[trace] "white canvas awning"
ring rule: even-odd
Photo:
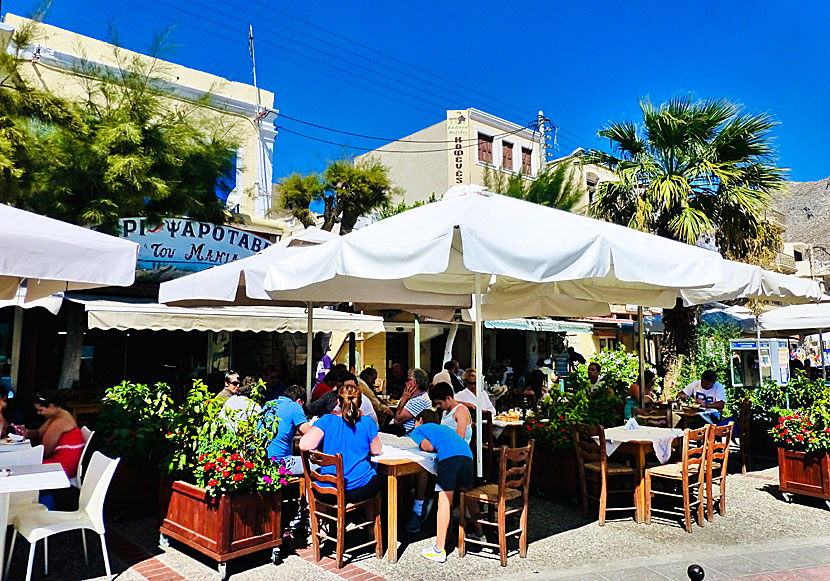
[[[290,307],[238,306],[216,307],[174,307],[147,300],[123,297],[108,299],[72,296],[67,299],[84,305],[89,329],[116,330],[148,330],[286,332],[307,332],[307,314],[305,309]],[[327,333],[361,332],[365,334],[373,334],[385,331],[382,317],[348,313],[323,309],[314,309],[314,330]]]
[[[593,324],[549,319],[535,319],[517,318],[515,319],[485,321],[483,327],[493,329],[531,331],[561,332],[572,333],[576,332],[583,333],[591,333],[593,329]]]

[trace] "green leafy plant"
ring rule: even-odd
[[[105,436],[102,440],[102,451],[110,456],[123,458],[144,459],[155,462],[164,456],[167,448],[165,432],[175,413],[175,408],[170,387],[164,383],[158,383],[153,386],[125,381],[106,390],[95,428]]]
[[[830,390],[822,380],[811,381],[801,370],[796,370],[786,390],[782,389],[773,381],[769,381],[752,394],[753,412],[771,425],[769,432],[774,440],[779,446],[804,451],[830,451]]]
[[[624,398],[628,393],[630,385],[638,381],[639,375],[639,362],[637,355],[625,349],[624,345],[619,345],[616,350],[603,350],[593,355],[588,362],[595,362],[600,365],[603,382],[606,389],[611,389],[615,395]],[[579,372],[587,374],[587,365],[584,372]]]

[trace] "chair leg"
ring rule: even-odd
[[[383,556],[383,547],[381,515],[382,509],[380,493],[376,498],[375,503],[375,511],[374,532],[376,544],[376,557],[381,560]]]
[[[36,542],[30,544],[30,547],[28,560],[26,577],[26,581],[31,581],[31,577],[33,568],[33,564],[35,553]]]
[[[705,483],[706,493],[706,516],[707,520],[713,520],[714,503],[713,496],[713,484],[711,474],[706,478],[706,485]]]
[[[336,543],[336,567],[339,571],[343,566],[345,543],[345,537],[346,515],[342,515],[338,513]]]
[[[600,489],[599,492],[599,513],[598,522],[599,526],[604,526],[605,522],[607,503],[607,485],[606,474],[602,473],[600,477],[599,484]]]
[[[644,477],[644,505],[645,512],[644,519],[646,524],[651,524],[651,506],[652,502],[651,485],[651,476],[650,472],[646,471]]]
[[[685,528],[688,533],[692,533],[691,524],[690,491],[688,481],[684,480],[681,482],[684,507],[684,512]]]
[[[521,513],[520,520],[521,533],[519,541],[519,554],[520,558],[527,558],[527,531],[528,509],[526,503],[523,508]]]
[[[459,557],[462,558],[466,556],[466,514],[467,510],[465,493],[461,491],[459,506],[459,535],[458,544]]]
[[[705,487],[704,483],[700,483],[696,488],[698,504],[697,507],[697,520],[698,526],[703,527],[705,523],[705,519],[706,505],[704,501],[703,495],[705,492]]]
[[[587,488],[588,484],[585,476],[582,474],[581,483],[581,503],[582,507],[583,517],[588,517],[588,499]]]
[[[500,562],[502,567],[507,567],[506,526],[506,508],[503,501],[500,501],[498,508],[498,528],[499,540]]]
[[[108,556],[108,552],[105,539],[105,534],[101,532],[100,537],[105,567],[107,581],[109,581],[112,577],[110,564]]]
[[[43,539],[44,545],[44,575],[48,575],[48,537],[47,537]]]
[[[10,547],[6,557],[6,564],[3,578],[6,579],[8,578],[11,560],[14,550],[17,535],[17,531],[18,530],[14,529]]]
[[[718,500],[718,511],[721,516],[724,516],[726,513],[725,492],[726,486],[726,475],[724,472],[721,476],[720,487],[720,496]]]
[[[321,550],[320,545],[321,543],[319,535],[319,526],[320,528],[319,517],[315,512],[316,507],[312,507],[310,510],[310,516],[312,535],[312,543],[314,558],[315,562],[320,562],[321,558]]]
[[[87,540],[85,534],[85,529],[81,529],[82,541],[84,556],[85,564],[87,565],[89,564],[88,559]]]

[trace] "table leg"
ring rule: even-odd
[[[517,442],[518,430],[512,427],[511,427],[509,435],[510,438],[511,448],[517,448]]]
[[[397,532],[398,532],[397,511],[398,501],[397,503],[398,489],[397,475],[393,467],[387,477],[387,512],[388,542],[387,557],[389,563],[397,563],[398,557],[397,553],[398,549]]]
[[[636,480],[635,493],[635,522],[640,523],[645,521],[645,473],[645,447],[639,444],[636,448],[636,453],[634,457],[635,461]]]
[[[0,526],[0,552],[0,576],[2,576],[5,570],[5,547],[8,516],[9,498],[9,493],[0,493]]]

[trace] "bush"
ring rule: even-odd
[[[762,414],[771,420],[773,427],[768,431],[780,446],[803,451],[830,451],[830,390],[822,380],[810,381],[802,370],[796,370],[786,390],[782,390],[774,381],[769,382],[753,395],[753,405]]]
[[[603,350],[593,355],[588,363],[595,362],[600,365],[602,378],[605,387],[612,390],[615,395],[624,398],[628,393],[630,385],[638,381],[639,375],[639,360],[636,354],[626,350],[622,344],[615,350]],[[587,378],[587,366],[580,366],[580,376]]]

